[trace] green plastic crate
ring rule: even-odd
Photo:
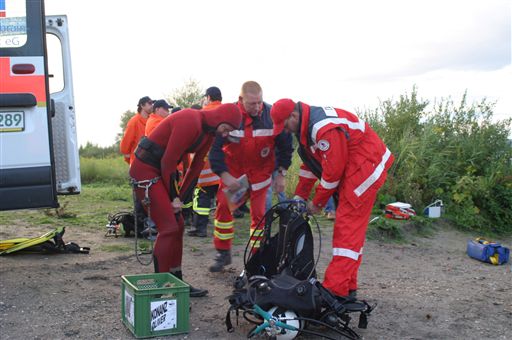
[[[121,294],[122,308],[121,316],[123,322],[130,331],[138,338],[144,338],[184,333],[189,332],[189,285],[169,273],[153,273],[155,274],[135,275],[122,276],[122,296]]]

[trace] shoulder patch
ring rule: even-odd
[[[330,143],[326,140],[320,140],[317,144],[318,149],[325,152],[326,151],[330,148]]]

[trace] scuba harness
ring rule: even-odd
[[[141,220],[137,214],[135,206],[132,218],[134,222],[135,250],[135,254],[138,262],[144,265],[150,265],[153,261],[153,256],[148,260],[143,260],[140,255],[153,255],[154,242],[158,233],[156,225],[151,217],[151,201],[149,195],[149,188],[160,180],[160,176],[150,179],[138,181],[132,177],[130,182],[132,189],[133,201],[136,202],[136,189],[144,189],[144,197],[141,202],[147,211],[147,218],[142,222],[144,227],[139,227]],[[161,168],[161,162],[165,149],[158,144],[145,137],[140,140],[134,155],[141,161],[157,169]],[[179,174],[176,172],[171,175],[170,183],[169,194],[171,200],[180,196],[179,179]],[[203,141],[205,135],[203,132],[198,138],[186,151],[186,153],[193,152]],[[116,234],[115,220],[111,219],[111,223],[107,225],[107,236],[112,233]],[[184,197],[191,196],[197,180],[188,187],[184,189]],[[150,241],[150,246],[146,249],[139,246],[138,238],[144,238]],[[177,221],[181,212],[175,214]]]
[[[293,200],[278,203],[269,210],[260,222],[266,221],[260,240],[260,247],[256,249],[248,243],[244,253],[244,271],[235,279],[233,295],[229,296],[230,306],[225,319],[228,333],[234,330],[231,320],[231,312],[235,311],[238,318],[241,311],[243,318],[256,325],[248,334],[249,338],[265,331],[267,335],[276,339],[292,339],[300,333],[315,335],[330,339],[336,339],[342,336],[352,339],[360,339],[359,335],[349,327],[352,313],[359,313],[359,328],[367,328],[367,318],[373,309],[367,302],[349,297],[335,296],[316,279],[316,268],[321,254],[321,235],[319,225],[315,218],[307,213],[305,202]],[[319,250],[315,261],[313,233],[311,229],[312,222],[317,224]],[[336,334],[335,338],[319,333],[310,327],[321,326]],[[279,227],[277,232],[272,233],[272,222],[277,222]]]

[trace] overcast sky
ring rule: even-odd
[[[241,84],[250,79],[262,84],[265,101],[271,103],[286,96],[313,105],[329,105],[353,111],[376,108],[381,100],[396,98],[417,86],[420,97],[431,100],[450,97],[458,102],[466,89],[471,100],[479,100],[484,97],[497,102],[495,114],[498,119],[512,116],[511,1],[500,0],[470,1],[446,0],[326,1],[275,1],[128,0],[90,1],[46,0],[46,14],[67,14],[69,23],[79,144],[83,145],[88,141],[104,146],[112,144],[119,129],[120,115],[127,110],[135,110],[138,98],[147,95],[154,99],[162,98],[191,79],[197,80],[203,88],[216,85],[222,90],[225,103],[237,100]]]

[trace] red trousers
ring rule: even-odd
[[[155,261],[155,272],[173,272],[181,269],[183,246],[184,221],[180,213],[175,216],[168,191],[164,186],[161,180],[158,181],[149,188],[150,208],[150,216],[157,226],[158,234],[154,246],[153,254]],[[143,180],[148,180],[160,176],[160,172],[149,166],[144,165],[131,172],[131,176],[138,181]],[[139,199],[144,199],[144,189],[136,188],[136,194]],[[134,162],[141,162],[137,160]]]
[[[231,249],[234,236],[234,220],[232,214],[229,209],[226,197],[223,190],[224,186],[221,182],[217,195],[218,203],[215,216],[214,225],[214,245],[217,250],[227,250]],[[250,203],[250,212],[251,216],[250,235],[251,239],[249,249],[254,248],[254,249],[259,248],[259,237],[261,237],[264,226],[264,220],[258,227],[258,224],[263,217],[265,213],[266,193],[268,189],[269,185],[266,186],[257,190],[251,190],[249,199]]]
[[[347,296],[350,290],[357,290],[357,277],[358,271],[362,258],[362,252],[369,220],[376,196],[376,193],[372,197],[368,197],[362,205],[356,209],[349,203],[345,201],[341,201],[337,208],[333,234],[333,257],[325,272],[323,286],[327,288],[336,295],[343,296]]]

